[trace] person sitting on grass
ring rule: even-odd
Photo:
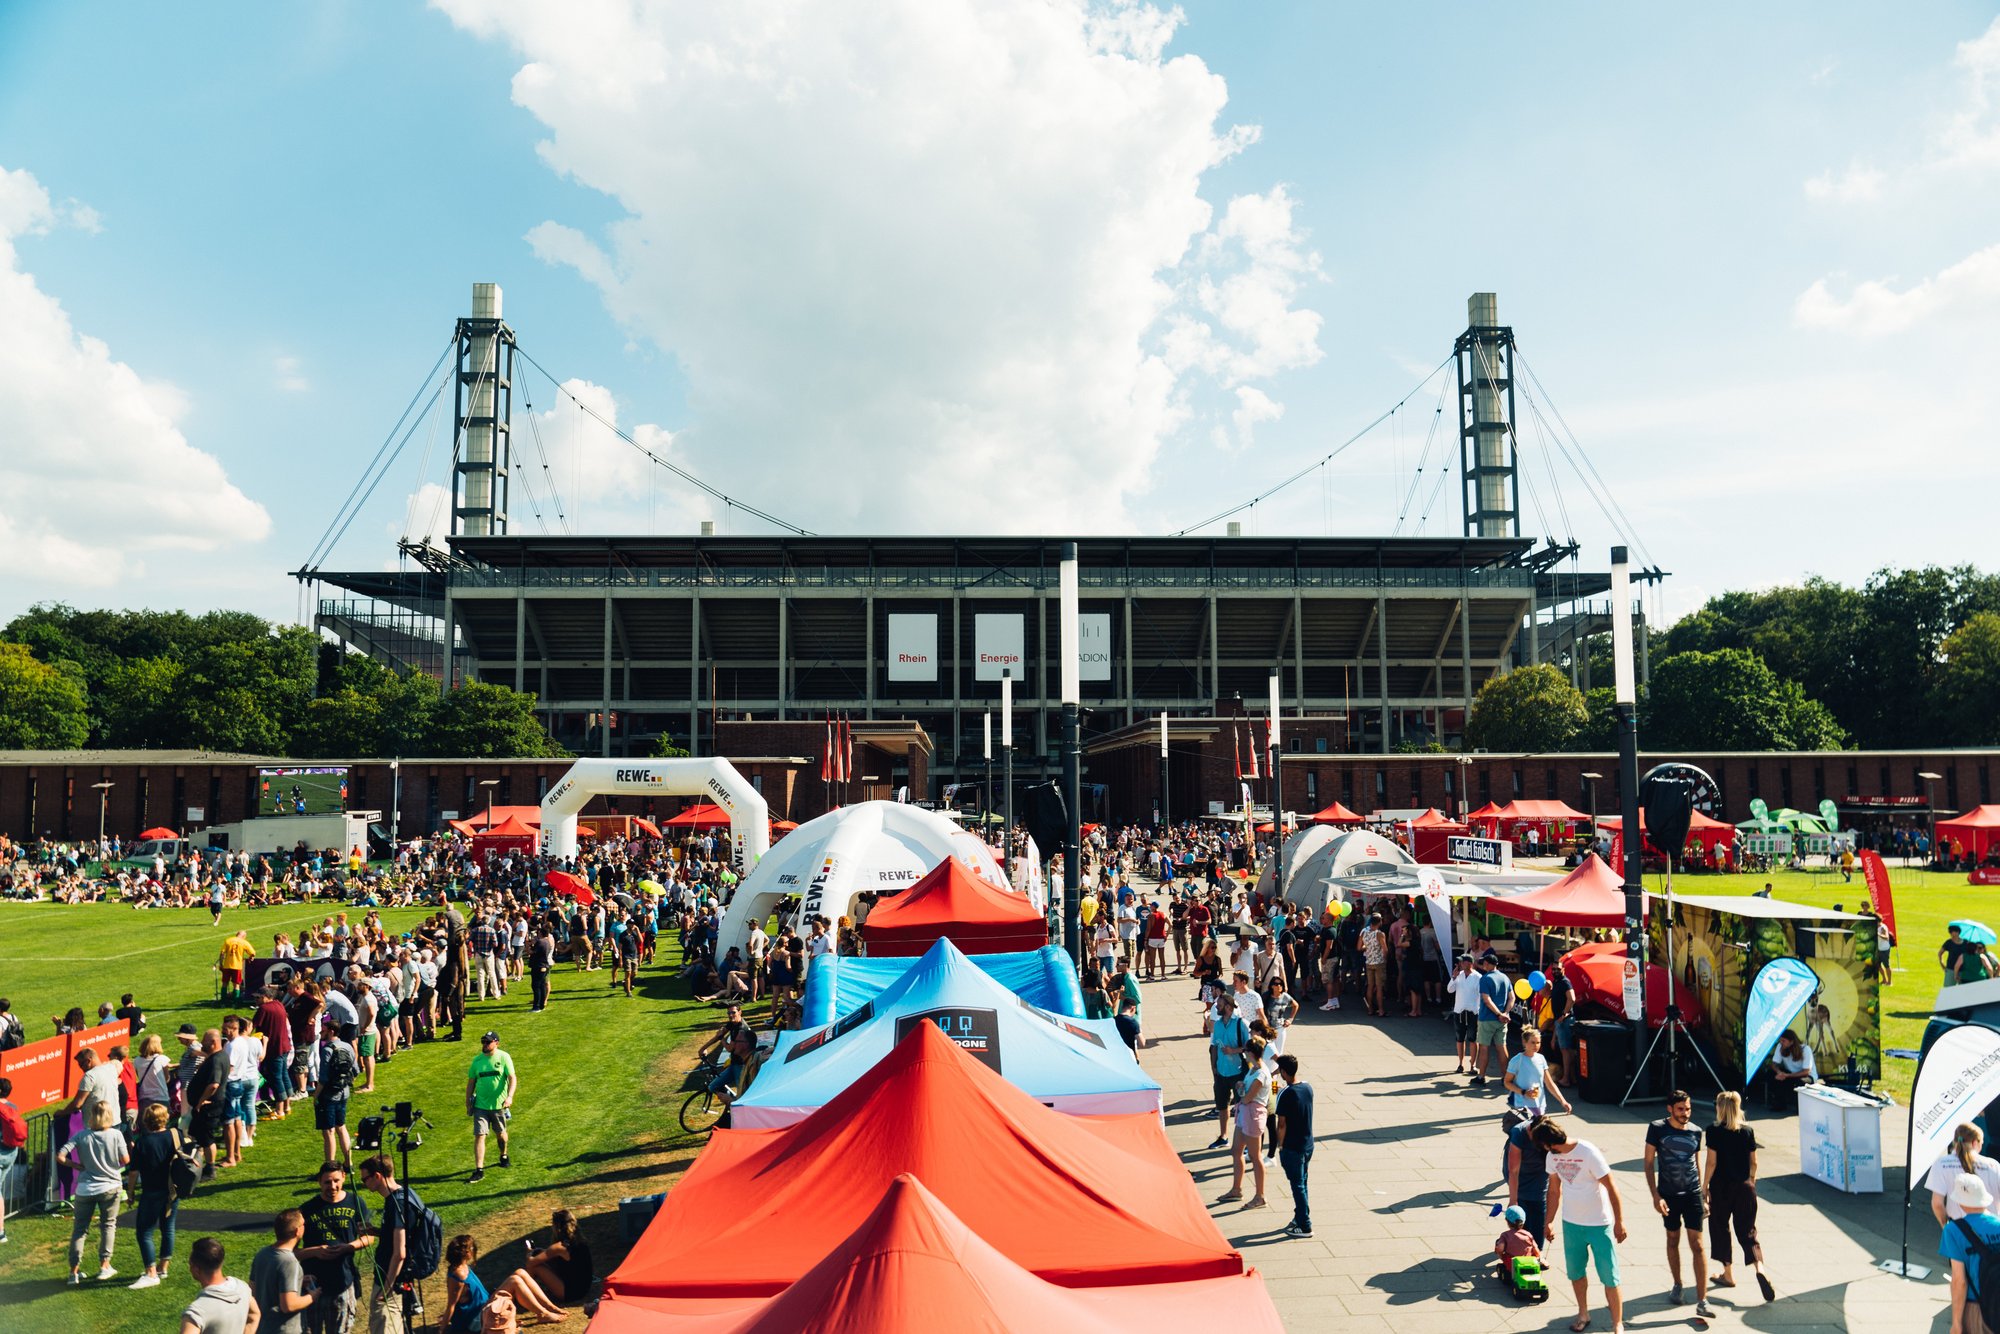
[[[556,1209],[551,1216],[552,1242],[538,1252],[529,1241],[529,1258],[523,1272],[536,1283],[552,1304],[581,1305],[589,1301],[594,1278],[591,1250],[581,1233],[574,1215],[568,1209]]]

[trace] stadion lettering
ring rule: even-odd
[[[1111,663],[1111,616],[1107,613],[1086,613],[1079,616],[1079,646],[1080,680],[1109,682],[1112,678]]]
[[[1010,674],[1017,681],[1025,681],[1024,660],[1024,618],[1021,614],[979,613],[975,615],[975,680],[996,682]]]
[[[893,682],[935,682],[937,678],[937,651],[938,617],[933,613],[893,613],[888,616],[888,664],[887,679]]]
[[[1446,855],[1450,861],[1487,866],[1502,870],[1511,868],[1511,846],[1504,841],[1464,836],[1448,836],[1446,842]]]

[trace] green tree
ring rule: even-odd
[[[534,711],[535,696],[497,685],[475,682],[445,694],[433,714],[424,753],[437,757],[466,758],[565,757],[568,753],[550,738]]]
[[[1610,686],[1594,686],[1584,694],[1586,721],[1573,738],[1567,749],[1575,751],[1601,752],[1615,750],[1618,746],[1615,709],[1615,689]]]
[[[1492,678],[1478,692],[1466,732],[1469,745],[1491,751],[1546,752],[1566,749],[1588,719],[1583,696],[1557,668],[1542,663]]]
[[[1957,745],[1985,745],[2000,742],[2000,613],[1982,610],[1974,613],[1941,643],[1934,713],[1948,729],[1950,743]]]
[[[1641,736],[1648,749],[1729,750],[1837,749],[1846,744],[1847,736],[1825,707],[1807,696],[1798,683],[1780,679],[1758,655],[1742,648],[1678,653],[1655,663],[1642,711]]]
[[[670,734],[662,732],[655,740],[650,756],[657,758],[688,758],[692,756],[690,751],[675,744]]]
[[[145,657],[126,661],[112,661],[93,685],[92,694],[96,707],[94,738],[110,747],[161,747],[185,744],[181,708],[182,664],[167,657]]]
[[[0,749],[68,749],[82,746],[89,737],[89,719],[81,669],[72,663],[54,664],[39,661],[26,644],[0,643]]]

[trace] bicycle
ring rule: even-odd
[[[679,1109],[679,1122],[685,1132],[693,1136],[706,1138],[726,1111],[728,1105],[711,1089],[704,1085],[688,1095]]]

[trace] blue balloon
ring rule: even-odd
[[[1547,982],[1547,977],[1541,970],[1535,970],[1530,973],[1527,980],[1534,991],[1539,991],[1545,989]]]

